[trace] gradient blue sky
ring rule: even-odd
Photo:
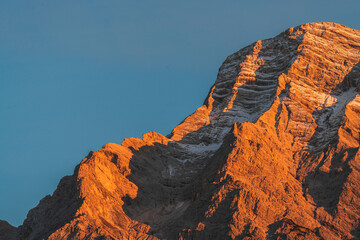
[[[90,150],[97,150],[109,142],[121,143],[124,137],[140,137],[143,133],[153,130],[166,135],[189,114],[201,105],[216,77],[218,68],[227,55],[257,40],[272,37],[289,27],[308,22],[328,21],[337,22],[360,30],[360,1],[237,1],[233,0],[213,1],[185,1],[139,1],[99,0],[73,1],[1,0],[0,5],[0,218],[6,220],[15,225],[20,225],[25,218],[28,210],[36,206],[41,198],[53,192],[62,176],[72,174],[74,168]]]

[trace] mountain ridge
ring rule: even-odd
[[[304,24],[287,30],[272,38],[258,41],[227,57],[221,66],[216,80],[202,106],[173,129],[172,133],[166,137],[154,132],[144,134],[142,139],[134,138],[125,139],[121,145],[109,143],[97,152],[90,152],[75,169],[74,174],[63,178],[52,196],[47,196],[29,213],[22,226],[17,229],[18,239],[353,239],[360,238],[360,155],[359,151],[360,115],[360,31],[335,23],[322,22]]]

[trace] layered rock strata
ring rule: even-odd
[[[41,200],[38,206],[30,211],[22,226],[17,229],[18,239],[266,239],[360,239],[360,159],[359,144],[360,122],[360,32],[335,23],[310,23],[289,29],[273,38],[256,42],[227,57],[219,70],[218,76],[203,105],[181,123],[166,137],[154,132],[144,134],[142,139],[125,139],[122,144],[108,143],[98,152],[91,152],[76,168],[73,175],[64,177],[60,182],[54,194]]]

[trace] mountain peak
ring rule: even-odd
[[[74,174],[63,178],[52,196],[45,197],[36,208],[32,209],[18,232],[21,239],[130,239],[279,239],[285,236],[289,239],[350,239],[360,237],[359,221],[360,217],[360,155],[359,151],[360,113],[360,31],[334,23],[323,22],[304,24],[287,30],[273,38],[258,41],[228,56],[221,66],[216,80],[203,105],[176,127],[168,137],[152,132],[145,134],[142,139],[126,138],[121,145],[110,143],[97,152],[91,152],[76,168]]]

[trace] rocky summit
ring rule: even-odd
[[[43,198],[35,208],[30,210],[22,225],[16,229],[5,222],[0,222],[0,239],[150,239],[360,239],[360,153],[359,148],[360,116],[360,32],[339,24],[323,22],[306,24],[289,29],[274,38],[258,41],[227,57],[219,70],[218,75],[203,105],[181,123],[167,136],[152,132],[144,134],[142,139],[134,138],[125,139],[121,144],[109,143],[97,152],[90,152],[76,168],[73,175],[64,177],[53,194]]]

